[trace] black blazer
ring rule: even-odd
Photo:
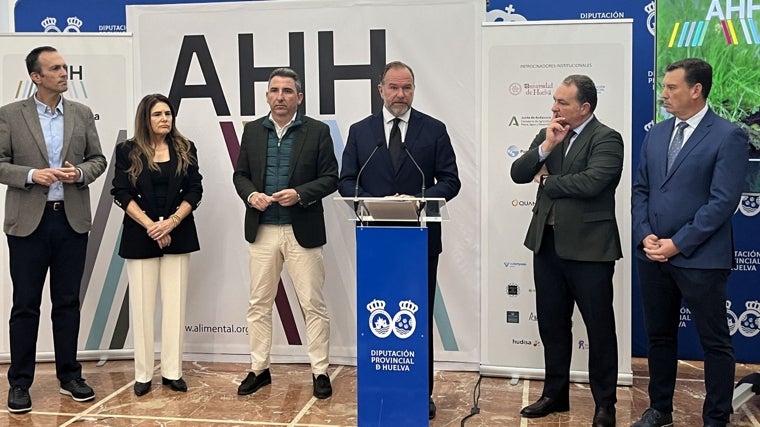
[[[199,205],[202,195],[201,176],[197,162],[197,149],[191,142],[191,156],[196,159],[196,163],[187,168],[186,174],[179,176],[172,174],[170,178],[167,199],[171,202],[165,207],[156,207],[154,201],[154,195],[150,172],[146,166],[139,175],[135,185],[130,182],[127,170],[131,165],[129,153],[134,145],[134,140],[128,140],[117,145],[115,152],[115,171],[111,191],[116,205],[125,210],[133,199],[152,220],[158,221],[159,217],[167,218],[172,215],[183,201],[187,201],[195,211]],[[144,227],[135,221],[125,211],[119,254],[122,258],[133,259],[142,259],[160,257],[164,254],[183,254],[200,250],[194,218],[192,213],[184,219],[171,233],[171,244],[161,250],[155,241],[148,236]],[[178,162],[176,153],[173,146],[169,144],[170,161],[171,170],[176,170]],[[143,156],[143,164],[147,166],[147,159]]]
[[[296,190],[301,198],[300,202],[288,208],[295,237],[299,244],[305,248],[319,247],[326,243],[326,235],[322,199],[337,190],[338,168],[329,127],[320,121],[310,118],[299,113],[293,128],[294,135],[288,175],[288,187]],[[265,183],[268,138],[272,123],[266,116],[245,125],[239,154],[233,176],[233,182],[239,196],[246,205],[245,226],[245,239],[252,244],[255,240],[259,223],[260,211],[248,204],[247,199],[252,192],[263,192]]]
[[[565,157],[560,149],[554,149],[544,161],[540,161],[538,147],[546,139],[546,128],[542,129],[532,142],[528,151],[511,165],[511,177],[515,183],[530,183],[545,163],[549,173],[545,186],[538,186],[536,200],[524,245],[535,253],[539,252],[550,209],[554,208],[555,220],[554,231],[556,252],[561,259],[596,262],[615,261],[623,256],[615,212],[615,192],[622,175],[624,149],[622,137],[618,132],[604,125],[594,117],[576,138]]]

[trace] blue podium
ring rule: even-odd
[[[427,286],[428,232],[425,222],[448,220],[444,199],[391,198],[337,198],[346,202],[353,211],[352,218],[356,223],[357,291],[357,398],[359,427],[402,426],[428,426],[428,327]]]

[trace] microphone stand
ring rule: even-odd
[[[374,148],[362,166],[357,174],[356,178],[354,200],[354,211],[361,226],[364,226],[364,221],[362,221],[362,218],[358,211],[359,209],[359,203],[358,199],[359,189],[359,184],[361,175],[369,163],[371,159],[382,145],[385,143],[381,140],[376,143]]]
[[[418,225],[422,228],[422,221],[423,213],[426,207],[425,194],[426,187],[425,182],[425,175],[421,168],[412,155],[406,144],[402,142],[401,147],[404,150],[419,172],[421,176],[422,180],[421,191],[421,198],[418,211]]]

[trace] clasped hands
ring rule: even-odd
[[[672,257],[681,252],[675,245],[671,239],[659,239],[655,234],[650,234],[643,239],[642,242],[644,252],[648,259],[657,262],[667,262]]]
[[[54,168],[36,169],[32,175],[32,181],[37,184],[49,186],[56,182],[60,182],[68,184],[76,183],[80,177],[80,173],[78,169],[67,160],[62,168]]]
[[[295,189],[289,188],[274,193],[270,196],[264,193],[254,192],[248,199],[249,204],[258,210],[263,212],[265,210],[274,203],[278,203],[284,207],[294,206],[299,200],[298,194]]]
[[[159,221],[154,221],[151,225],[147,227],[147,233],[150,238],[157,242],[160,248],[162,249],[170,245],[171,241],[171,237],[170,233],[178,224],[170,218],[164,219],[160,217]]]

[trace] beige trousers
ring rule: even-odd
[[[154,323],[157,291],[160,284],[162,313],[161,326],[161,375],[168,379],[178,379],[182,377],[182,356],[184,337],[185,312],[190,254],[179,254],[147,259],[127,259],[126,264],[129,281],[129,290],[134,340],[135,381],[147,382],[152,379],[154,367]]]
[[[292,279],[306,327],[308,350],[312,371],[315,375],[326,374],[329,363],[329,339],[330,331],[329,318],[322,293],[325,276],[322,248],[304,248],[299,245],[293,233],[291,225],[266,225],[259,225],[255,242],[249,245],[251,279],[249,305],[247,317],[253,371],[259,371],[269,368],[272,337],[272,313],[283,263]]]

